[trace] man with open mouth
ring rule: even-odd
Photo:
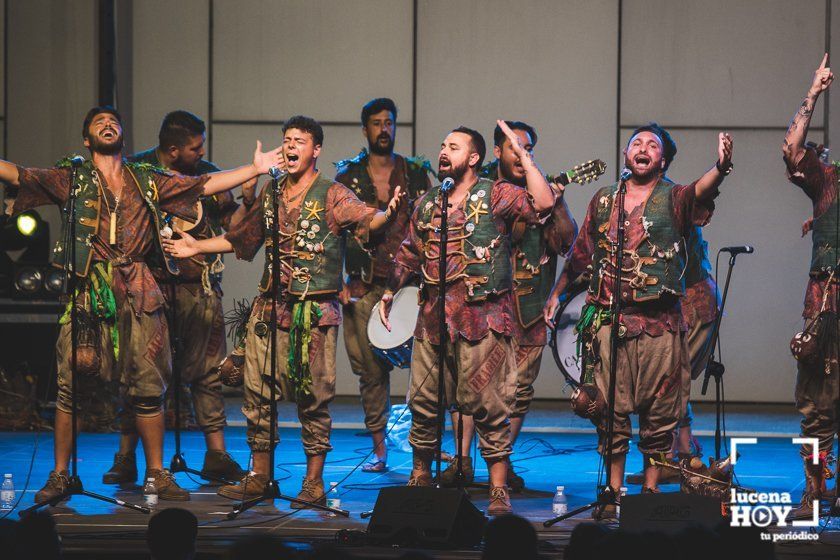
[[[204,434],[206,451],[201,471],[203,475],[226,480],[238,480],[245,472],[226,451],[224,432],[226,418],[219,374],[217,367],[226,354],[226,349],[221,297],[221,255],[206,255],[204,259],[176,259],[178,275],[169,274],[162,262],[152,268],[152,272],[162,289],[170,307],[168,314],[170,337],[174,352],[173,367],[180,369],[181,418],[174,418],[174,384],[168,388],[165,405],[167,428],[175,421],[184,429],[192,405],[197,423]],[[158,145],[128,157],[129,161],[170,169],[183,175],[194,176],[220,171],[217,166],[205,160],[206,127],[202,120],[188,111],[178,110],[167,114],[161,123]],[[237,204],[231,192],[226,191],[201,199],[201,218],[188,230],[194,236],[204,238],[214,235],[229,227],[244,215],[244,207]],[[112,466],[103,476],[104,484],[124,484],[137,482],[136,449],[139,440],[130,411],[122,411],[120,444]],[[256,178],[243,185],[248,202],[253,203]]]
[[[406,200],[400,206],[394,220],[386,230],[372,236],[367,247],[363,247],[353,238],[349,238],[344,262],[347,275],[340,299],[343,305],[343,329],[345,345],[353,373],[359,377],[359,389],[365,416],[365,424],[373,440],[373,458],[361,467],[364,472],[376,473],[387,471],[387,452],[385,432],[390,406],[390,378],[391,364],[379,358],[371,349],[367,333],[367,325],[372,309],[382,296],[399,246],[406,235],[412,203],[430,188],[430,164],[424,158],[408,158],[394,152],[396,132],[397,108],[392,99],[378,98],[368,102],[361,110],[362,131],[369,147],[356,156],[337,163],[336,181],[345,185],[370,207],[384,209],[398,186],[406,191]]]
[[[525,168],[527,190],[503,179],[480,179],[479,172],[487,149],[479,132],[462,126],[452,131],[440,146],[438,180],[454,180],[450,201],[445,279],[439,276],[441,216],[440,188],[432,188],[416,204],[407,235],[396,256],[396,265],[381,300],[380,317],[387,328],[393,294],[416,276],[420,276],[423,299],[417,322],[411,363],[410,400],[412,423],[409,440],[413,448],[413,466],[408,485],[431,486],[431,464],[437,444],[438,401],[438,375],[444,375],[446,403],[473,418],[481,450],[490,474],[489,515],[499,515],[512,511],[506,484],[508,463],[511,448],[509,415],[516,383],[513,313],[513,282],[510,235],[516,221],[534,224],[555,205],[555,195],[519,137],[502,121],[497,121]],[[446,283],[446,333],[439,332],[440,283]],[[446,371],[437,371],[442,336],[446,336]]]
[[[557,256],[566,254],[573,244],[577,230],[577,225],[564,199],[564,186],[552,182],[551,187],[556,193],[556,201],[549,219],[541,223],[527,224],[519,221],[513,233],[514,316],[517,376],[514,401],[510,415],[511,431],[511,447],[515,445],[534,395],[533,385],[539,372],[543,350],[547,342],[547,331],[542,316],[542,308],[551,290],[556,274]],[[528,176],[523,160],[501,127],[497,125],[494,130],[494,160],[481,167],[481,176],[491,180],[505,180],[524,189],[528,186]],[[472,416],[463,415],[462,452],[464,456],[462,463],[466,483],[473,482],[474,471],[470,452],[475,429]],[[505,121],[526,151],[531,155],[538,139],[536,130],[525,122]],[[524,478],[516,474],[508,457],[507,484],[513,493],[523,491],[525,484]],[[443,485],[454,486],[458,461],[453,460],[442,475]],[[452,424],[457,427],[459,411],[452,411]]]
[[[331,420],[328,407],[335,394],[335,364],[337,332],[342,318],[338,294],[342,287],[343,242],[346,234],[352,234],[364,245],[370,234],[382,231],[395,216],[402,201],[402,190],[397,188],[385,209],[378,211],[367,206],[350,189],[323,176],[316,168],[324,137],[321,125],[311,117],[294,116],[283,125],[283,156],[286,174],[280,181],[281,192],[275,225],[270,183],[263,187],[259,200],[236,226],[223,235],[197,240],[187,234],[164,243],[166,250],[177,258],[188,258],[199,254],[235,252],[238,259],[252,260],[262,245],[266,243],[266,259],[258,297],[254,300],[245,338],[244,387],[243,411],[247,420],[247,441],[252,452],[253,470],[242,477],[238,484],[222,486],[217,493],[224,497],[240,500],[264,496],[271,475],[270,452],[278,440],[270,441],[270,382],[279,383],[281,397],[297,404],[307,468],[298,498],[307,502],[326,503],[323,474],[326,455],[330,450]],[[279,372],[266,373],[270,335],[272,273],[278,276],[276,344],[279,359]],[[274,226],[279,229],[279,261],[273,266],[269,244]],[[293,503],[292,508],[301,508],[301,504]]]
[[[145,479],[153,478],[161,500],[189,500],[189,493],[178,486],[172,474],[162,464],[164,426],[163,397],[171,375],[171,358],[168,331],[163,309],[164,297],[150,270],[149,261],[164,259],[162,249],[163,211],[187,220],[196,220],[195,207],[199,198],[228,190],[266,172],[280,161],[280,148],[264,153],[258,141],[252,163],[232,170],[188,177],[152,165],[131,163],[123,159],[123,130],[120,114],[108,106],[91,108],[84,120],[81,134],[92,157],[79,163],[67,157],[51,169],[25,168],[0,160],[0,179],[19,188],[14,211],[22,212],[43,204],[59,204],[65,211],[71,188],[77,189],[76,210],[76,237],[74,248],[64,245],[65,234],[54,251],[55,264],[73,271],[78,277],[77,301],[84,324],[78,338],[92,351],[78,354],[87,358],[76,363],[76,374],[98,375],[107,381],[119,373],[124,408],[132,412],[147,462]],[[69,485],[68,465],[71,453],[71,417],[73,398],[71,391],[71,328],[68,311],[63,318],[56,349],[58,365],[58,390],[55,426],[55,465],[45,486],[34,497],[38,503],[59,497]],[[170,261],[165,261],[171,273],[177,273]],[[72,248],[76,260],[68,264]]]
[[[623,217],[618,214],[617,198],[618,184],[601,188],[592,199],[578,237],[544,309],[547,322],[555,315],[560,296],[573,280],[588,270],[591,275],[587,300],[577,327],[582,350],[582,383],[593,383],[603,396],[608,396],[610,372],[612,319],[610,312],[613,297],[621,297],[622,309],[617,330],[619,338],[616,359],[616,391],[612,441],[606,441],[609,420],[604,412],[591,418],[598,431],[600,453],[606,457],[608,446],[612,447],[612,463],[606,466],[607,483],[616,497],[624,479],[625,461],[631,435],[630,414],[639,414],[639,449],[645,457],[644,492],[658,492],[659,467],[650,464],[649,458],[660,460],[671,452],[675,428],[685,412],[684,397],[690,377],[685,335],[687,329],[681,314],[680,299],[685,292],[686,241],[694,227],[705,225],[711,217],[713,200],[723,179],[731,170],[732,140],[729,134],[719,133],[718,160],[700,179],[685,187],[662,179],[666,162],[663,155],[664,141],[656,131],[645,129],[633,134],[624,150],[626,167],[629,171]],[[624,251],[620,259],[622,269],[620,294],[613,294],[619,219],[625,227]],[[616,519],[617,504],[598,506],[592,513],[596,519]]]

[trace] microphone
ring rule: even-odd
[[[78,155],[77,155],[70,158],[70,163],[72,167],[78,167],[82,165],[83,165],[84,161],[85,161],[83,157]]]
[[[625,167],[622,171],[619,178],[620,182],[626,182],[632,175],[632,173],[629,168]]]
[[[455,183],[453,179],[449,177],[446,177],[441,184],[440,189],[442,192],[447,193],[451,191],[454,186]]]
[[[286,171],[277,167],[270,167],[268,171],[268,173],[273,179],[278,180],[284,175],[286,174]]]
[[[727,252],[734,256],[743,253],[750,254],[754,252],[754,246],[744,245],[742,246],[736,246],[724,247],[719,250],[722,252]]]

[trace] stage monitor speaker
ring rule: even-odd
[[[456,489],[447,489],[428,487],[407,486],[380,489],[367,531],[369,537],[376,542],[392,544],[411,545],[440,548],[471,548],[480,544],[487,519],[468,499],[463,492]]]
[[[693,495],[678,492],[670,493],[627,495],[621,498],[620,529],[636,532],[655,531],[674,534],[689,526],[698,525],[712,529],[722,520],[721,501],[717,499],[705,496]]]

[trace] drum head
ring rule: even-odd
[[[392,329],[389,333],[379,318],[379,302],[373,307],[367,327],[368,340],[372,346],[385,350],[395,348],[405,343],[413,337],[419,310],[418,300],[419,288],[412,285],[401,289],[395,294],[389,317]]]
[[[580,363],[576,354],[576,346],[577,336],[574,330],[576,325],[580,318],[582,309],[585,303],[587,293],[585,289],[567,294],[569,297],[559,307],[554,321],[555,329],[551,334],[552,340],[552,353],[561,372],[570,384],[576,386],[580,384],[581,370]]]

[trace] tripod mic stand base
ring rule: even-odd
[[[75,495],[86,496],[95,499],[124,507],[146,514],[152,513],[149,508],[114,498],[98,494],[84,490],[81,480],[78,476],[70,476],[67,486],[63,492],[57,496],[37,503],[19,512],[19,517],[23,518],[33,513],[39,509],[47,505],[54,506],[69,499]]]
[[[547,528],[567,519],[571,518],[591,509],[596,509],[600,507],[604,507],[610,505],[617,506],[618,504],[615,491],[611,487],[607,486],[602,488],[596,501],[568,512],[566,514],[558,516],[543,522],[543,526]]]
[[[200,477],[208,481],[219,484],[235,484],[238,482],[221,477],[207,474],[202,471],[195,470],[188,467],[185,459],[181,453],[176,453],[171,460],[169,469],[172,474],[182,472]]]

